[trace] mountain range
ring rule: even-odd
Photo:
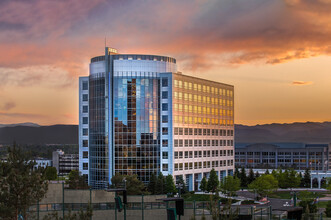
[[[304,123],[278,124],[269,124],[250,126],[239,124],[235,125],[235,142],[240,143],[256,143],[289,142],[318,143],[331,143],[331,122],[306,122]],[[19,124],[0,124],[0,144],[6,145],[7,144],[12,144],[14,141],[19,144],[78,144],[78,125],[59,125],[43,126],[33,123],[21,123]]]

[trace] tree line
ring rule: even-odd
[[[278,182],[278,187],[284,189],[289,188],[304,187],[309,188],[311,184],[311,179],[310,170],[306,168],[304,175],[295,171],[294,169],[285,169],[284,171],[280,169],[270,171],[267,169],[265,173],[266,174],[272,174]],[[261,175],[257,171],[255,174],[252,168],[248,171],[248,176],[244,167],[239,170],[238,166],[235,170],[234,175],[236,178],[240,179],[241,185],[240,183],[240,187],[245,188]]]

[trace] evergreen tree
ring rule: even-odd
[[[305,171],[303,179],[303,186],[307,188],[309,188],[311,184],[311,177],[310,170],[307,168]]]
[[[179,185],[181,185],[181,190],[180,188],[181,192],[180,194],[186,194],[184,193],[188,192],[188,188],[184,180],[182,175],[181,174],[178,178],[177,183]]]
[[[124,176],[126,180],[126,186],[127,194],[130,195],[139,195],[143,194],[145,187],[144,183],[143,182],[139,180],[137,175],[126,175],[128,176]]]
[[[300,186],[301,178],[299,174],[293,169],[292,168],[289,172],[288,179],[288,188],[295,188]]]
[[[176,187],[174,181],[173,176],[169,174],[170,175],[166,176],[165,185],[165,190],[168,195],[168,193],[171,194],[176,193]]]
[[[239,179],[240,179],[240,175],[239,168],[237,167],[235,168],[234,177],[235,177]]]
[[[45,169],[44,173],[45,177],[45,179],[50,180],[56,180],[57,178],[57,171],[55,167],[51,167],[47,166]]]
[[[247,187],[248,181],[245,169],[246,168],[242,167],[240,174],[241,187]]]
[[[259,177],[260,177],[260,175],[258,171],[256,171],[255,175],[255,179]]]
[[[217,174],[215,170],[213,168],[210,172],[209,177],[207,184],[207,191],[211,192],[215,192],[217,189],[219,185],[219,182]]]
[[[0,161],[0,219],[16,219],[19,213],[27,220],[27,212],[29,207],[41,200],[47,191],[48,185],[44,178],[42,169],[34,169],[35,162],[29,160],[27,155],[22,152],[21,150],[16,148],[16,144],[14,144],[13,148],[8,150],[8,154],[7,161]]]
[[[156,193],[159,194],[164,194],[165,192],[165,178],[162,173],[163,172],[160,172],[157,178]]]
[[[139,179],[138,181],[137,175],[121,175],[118,173],[116,173],[111,179],[112,184],[111,187],[114,188],[124,188],[124,183],[127,191],[128,196],[129,195],[140,195],[143,193],[145,186]]]
[[[255,175],[253,169],[251,168],[249,172],[248,179],[248,184],[252,183],[255,179]]]
[[[149,192],[154,195],[155,193],[156,195],[157,187],[157,178],[155,174],[153,173],[150,178],[150,180],[148,184],[148,188],[147,186]]]
[[[200,184],[200,190],[204,192],[207,191],[207,181],[206,177],[203,177]]]
[[[303,177],[301,172],[299,172],[300,183],[300,187],[304,187]]]
[[[267,175],[271,174],[270,173],[268,169],[267,169],[265,173]]]
[[[71,170],[69,174],[68,180],[66,180],[66,184],[68,184],[68,188],[71,189],[88,189],[89,187],[86,182],[84,177],[80,175],[79,176],[79,171],[75,170]]]

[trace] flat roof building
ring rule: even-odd
[[[236,143],[235,148],[235,165],[239,167],[270,169],[281,168],[293,168],[297,170],[304,170],[308,168],[314,170],[330,170],[329,157],[331,144],[320,144],[298,143],[254,143],[256,144],[248,143]]]
[[[79,95],[79,169],[82,174],[88,175],[89,184],[94,188],[106,188],[115,173],[126,175],[137,174],[140,180],[147,183],[151,175],[161,172],[165,175],[171,174],[176,178],[182,175],[190,190],[198,190],[199,183],[203,176],[208,176],[211,169],[215,169],[220,178],[233,173],[234,159],[234,86],[184,75],[177,72],[176,60],[170,57],[150,55],[118,54],[116,50],[106,47],[105,56],[92,57],[90,65],[90,76],[79,78]]]

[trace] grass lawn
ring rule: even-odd
[[[289,191],[278,191],[274,193],[269,196],[271,198],[287,199],[291,199],[292,197],[291,192]],[[320,192],[316,192],[315,195],[312,191],[311,194],[314,195],[314,197],[320,197],[318,198],[325,197],[325,194]],[[297,195],[298,197],[299,200],[300,198],[300,190]]]

